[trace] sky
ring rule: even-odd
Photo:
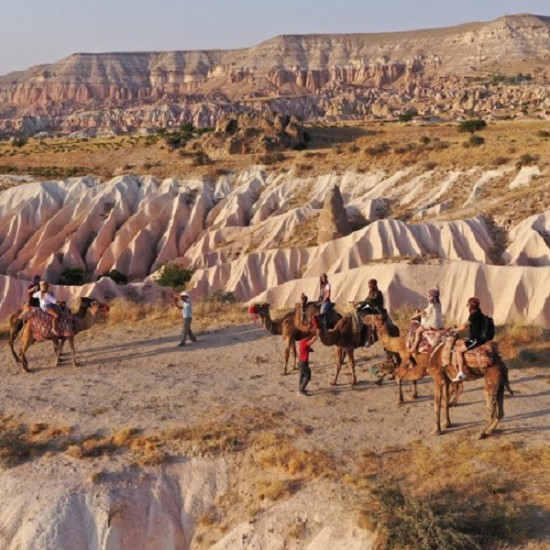
[[[463,0],[452,2],[445,0],[151,0],[0,0],[0,75],[16,70],[23,70],[38,64],[55,62],[77,52],[152,51],[206,49],[227,49],[249,47],[281,34],[385,32],[449,26],[476,21],[489,21],[505,15],[523,13],[550,15],[550,0]]]

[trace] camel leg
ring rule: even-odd
[[[357,384],[357,382],[355,370],[355,365],[354,354],[353,349],[349,350],[345,350],[348,358],[351,377],[351,385],[353,386]]]
[[[54,347],[56,360],[54,366],[58,367],[61,366],[62,361],[61,357],[64,343],[64,340],[59,340],[55,341],[54,339]]]
[[[74,338],[68,338],[69,343],[71,350],[72,357],[73,363],[73,367],[77,367],[81,364],[76,361],[76,352],[75,347]]]
[[[396,376],[397,383],[398,389],[398,404],[402,404],[404,403],[404,399],[402,385],[402,379],[400,376]]]
[[[439,435],[442,433],[441,428],[441,414],[442,388],[443,384],[441,380],[436,377],[434,381],[434,404],[435,420],[435,424],[434,428],[433,435]]]
[[[297,370],[297,358],[296,341],[294,340],[292,341],[292,345],[293,361],[293,370]]]
[[[453,384],[450,388],[450,399],[449,406],[452,407],[456,406],[458,402],[459,398],[463,391],[464,386],[462,382],[457,382],[459,383]]]
[[[502,370],[489,367],[485,374],[485,388],[484,388],[486,400],[486,424],[478,436],[480,440],[492,434],[498,425],[500,420],[504,416],[503,405],[504,389],[505,385]]]
[[[443,429],[447,429],[447,428],[451,427],[450,412],[449,414],[450,409],[449,388],[449,384],[446,379],[443,384],[442,393],[442,403],[444,408],[445,414],[445,418],[443,424]]]
[[[337,381],[342,364],[342,356],[341,349],[337,347],[335,349],[336,366],[335,375],[333,381],[329,384],[334,386],[337,385]]]
[[[289,339],[285,341],[284,356],[283,371],[283,375],[287,375],[287,369],[290,353],[290,349],[292,345],[292,344]]]
[[[418,381],[414,380],[410,383],[412,383],[412,389],[410,398],[413,400],[417,399],[418,396],[417,391],[417,382]]]
[[[21,331],[23,327],[23,321],[17,318],[13,320],[10,324],[9,344],[12,355],[17,363],[20,363],[20,359],[16,352],[14,347],[17,337]]]

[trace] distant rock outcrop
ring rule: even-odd
[[[545,81],[550,53],[548,38],[550,17],[517,15],[482,23],[473,23],[447,28],[377,34],[281,35],[249,48],[229,50],[178,51],[174,52],[76,53],[56,63],[37,66],[0,77],[0,134],[89,131],[114,132],[156,127],[175,127],[191,121],[197,128],[214,127],[224,116],[236,112],[276,112],[284,116],[296,115],[305,120],[313,118],[396,117],[411,110],[425,116],[461,116],[465,113],[492,116],[495,109],[517,108],[546,112],[550,107]]]
[[[317,243],[321,245],[338,238],[343,237],[349,234],[351,230],[343,200],[338,186],[334,186],[330,191],[328,195],[320,215],[318,225],[318,236]]]

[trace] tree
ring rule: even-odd
[[[193,274],[192,270],[186,269],[175,263],[166,263],[161,267],[159,276],[157,282],[162,286],[167,286],[175,289],[179,287],[184,287],[190,280]]]
[[[468,120],[460,121],[458,128],[459,132],[468,132],[473,134],[475,132],[484,129],[487,125],[485,121],[480,119],[472,119]]]

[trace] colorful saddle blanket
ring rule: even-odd
[[[467,367],[474,368],[485,368],[492,365],[496,349],[496,344],[493,342],[486,342],[486,343],[466,352],[465,355],[465,363]]]
[[[28,315],[28,322],[31,322],[33,339],[39,341],[52,338],[57,336],[52,331],[52,322],[54,318],[39,308],[32,308]],[[61,310],[58,320],[58,333],[57,337],[67,338],[75,335],[74,319],[71,313],[67,310]]]
[[[490,341],[466,352],[464,356],[466,366],[472,369],[483,369],[493,364],[494,357],[498,352],[497,343]],[[455,367],[457,367],[457,356],[454,347],[456,339],[452,337],[448,337],[445,341],[444,347],[442,351],[442,361],[444,365],[452,364]]]

